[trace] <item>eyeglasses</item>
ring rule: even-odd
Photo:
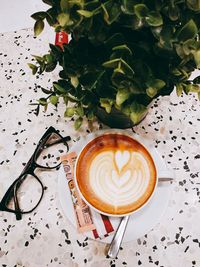
[[[25,166],[22,172],[18,178],[14,181],[8,189],[0,203],[0,211],[5,211],[10,212],[15,214],[17,220],[22,220],[22,214],[30,213],[37,208],[43,196],[45,189],[45,187],[39,178],[35,173],[35,171],[38,167],[44,170],[58,169],[61,163],[60,158],[61,155],[69,150],[68,142],[71,138],[68,136],[63,138],[56,129],[52,127],[49,127],[40,140],[33,154]]]

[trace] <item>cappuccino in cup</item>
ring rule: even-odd
[[[77,187],[85,201],[96,210],[103,214],[117,216],[121,216],[129,214],[137,210],[147,202],[153,193],[157,182],[157,176],[155,164],[148,150],[138,141],[128,135],[116,132],[108,132],[93,139],[82,149],[77,160],[75,172],[75,180]]]

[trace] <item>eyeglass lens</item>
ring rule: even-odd
[[[38,151],[37,151],[35,156],[35,160],[37,164],[46,168],[53,168],[59,165],[60,163],[60,157],[65,154],[68,150],[68,146],[66,142],[57,142],[60,140],[62,141],[61,137],[55,133],[49,135],[44,145],[39,146]]]
[[[24,174],[21,178],[16,184],[16,196],[19,206],[21,212],[28,212],[35,208],[40,201],[42,196],[43,192],[42,184],[39,181],[35,176],[28,174]],[[14,211],[15,209],[15,205],[14,196],[13,196],[6,205],[7,205],[7,208]]]

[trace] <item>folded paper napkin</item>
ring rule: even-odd
[[[109,217],[105,215],[99,213],[91,209],[92,218],[95,226],[95,229],[87,233],[88,237],[94,238],[97,239],[102,239],[108,236],[114,232],[117,228],[119,224],[120,220],[119,218]]]
[[[77,190],[74,183],[74,168],[77,155],[75,152],[71,152],[61,158],[62,163],[68,184],[68,186],[71,196],[75,213],[78,231],[82,233],[87,231],[87,236],[96,239],[102,239],[108,236],[114,232],[117,228],[120,222],[120,218],[114,217],[109,217],[99,213],[92,209],[81,199],[80,195]]]

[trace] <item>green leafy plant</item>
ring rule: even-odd
[[[66,105],[65,116],[77,116],[75,123],[76,129],[80,128],[84,115],[91,121],[97,113],[97,109],[102,108],[109,114],[114,109],[120,111],[135,124],[139,122],[146,112],[148,106],[153,99],[161,95],[169,95],[175,87],[178,94],[193,92],[197,93],[200,99],[200,76],[190,81],[190,75],[195,69],[200,68],[200,43],[199,39],[200,21],[200,0],[157,0],[151,1],[121,0],[42,0],[51,7],[47,11],[34,13],[32,17],[35,21],[34,31],[36,36],[40,34],[44,27],[44,20],[57,31],[64,31],[72,35],[69,44],[63,45],[63,49],[58,46],[51,44],[48,54],[41,56],[34,56],[36,64],[29,64],[33,74],[53,71],[58,64],[62,67],[58,80],[54,82],[51,90],[41,89],[48,96],[40,99],[38,104],[46,107],[50,103],[56,106],[62,99]]]

